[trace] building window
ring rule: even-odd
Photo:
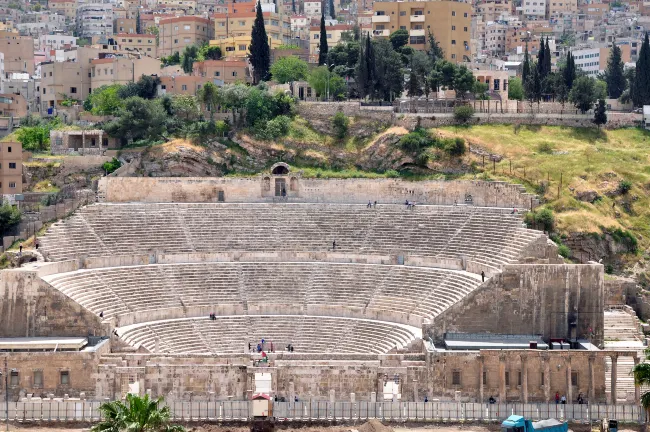
[[[60,384],[63,385],[68,385],[70,384],[70,380],[69,371],[61,371],[60,374]]]
[[[425,42],[425,36],[411,36],[410,38],[410,42],[408,42],[412,45],[420,44],[424,44]]]
[[[182,91],[186,91],[187,89],[187,85],[182,85]]]
[[[452,374],[452,385],[459,386],[461,385],[461,372],[459,371],[453,371]]]
[[[319,38],[319,34],[314,34],[314,35],[313,39],[316,40],[320,39]]]
[[[467,32],[468,31],[468,27],[464,27],[464,31]]]
[[[456,26],[453,26],[452,24],[452,31],[455,31],[456,30]]]
[[[520,386],[522,385],[522,373],[523,372],[519,371],[517,373],[517,385]]]
[[[452,11],[452,17],[455,17],[456,16],[456,12],[454,11]]]
[[[464,13],[464,17],[467,18],[468,17],[468,13]]]
[[[214,76],[219,77],[220,76],[220,72],[219,71],[215,71],[217,72],[214,72]]]
[[[406,30],[406,26],[400,26],[400,30]]]
[[[451,43],[452,45],[456,45],[456,41],[454,40],[452,40]]]
[[[191,28],[191,26],[189,25],[184,25],[184,30],[190,30]]]
[[[43,387],[43,372],[41,371],[34,371],[33,376],[33,387]]]
[[[571,374],[571,385],[577,387],[578,385],[578,372],[576,371],[572,371]]]
[[[238,73],[236,72],[238,71],[233,71],[232,74],[233,77],[236,77]]]
[[[18,371],[12,370],[10,373],[10,386],[18,386],[19,384],[19,375]],[[15,187],[15,183],[9,183],[9,187]]]
[[[487,371],[483,371],[482,377],[482,381],[484,386],[487,385]]]
[[[246,45],[241,45],[241,43],[239,46],[239,50],[242,51],[246,51]]]
[[[239,22],[238,20],[238,25],[243,26],[245,26],[246,22],[245,20],[240,20]]]
[[[10,146],[9,145],[8,150],[9,153],[12,152],[12,147]]]
[[[545,384],[545,373],[543,372],[541,372],[541,377],[540,375],[541,381],[540,386],[544,386]]]
[[[77,93],[77,88],[75,87],[71,87],[70,89],[70,93],[75,94]]]
[[[9,168],[12,169],[16,169],[16,163],[14,162],[9,162]]]
[[[400,16],[405,16],[406,14],[406,12],[404,11],[400,11]]]
[[[510,385],[510,375],[509,371],[506,371],[505,374],[505,385],[508,386]]]

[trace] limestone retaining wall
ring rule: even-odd
[[[435,181],[409,182],[398,179],[302,179],[297,172],[297,192],[289,198],[289,202],[340,203],[358,204],[376,200],[380,203],[402,203],[407,200],[423,204],[447,205],[462,204],[470,197],[472,205],[477,206],[529,208],[539,204],[536,196],[526,193],[523,186],[504,182],[468,181]],[[273,198],[262,192],[263,178],[268,176],[246,178],[153,178],[131,177],[105,177],[100,180],[99,188],[105,202],[218,202],[219,192],[223,192],[224,201],[232,203],[246,203],[273,202]]]

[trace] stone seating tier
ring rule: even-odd
[[[263,338],[266,342],[265,349],[270,350],[272,341],[274,351],[283,351],[288,344],[292,345],[296,353],[363,353],[382,354],[398,348],[404,348],[421,335],[417,329],[397,324],[373,320],[312,316],[222,316],[213,321],[206,318],[167,320],[136,325],[118,329],[118,333],[123,340],[133,346],[142,346],[152,352],[180,354],[198,354],[243,353],[248,352],[248,342],[254,348]]]
[[[473,291],[481,284],[480,276],[466,272],[433,268],[389,265],[305,262],[250,262],[209,262],[189,264],[166,264],[89,269],[43,276],[45,281],[92,312],[98,314],[102,312],[105,319],[131,314],[141,321],[151,321],[147,314],[152,312],[195,307],[214,308],[229,314],[257,315],[264,314],[315,314],[366,317],[417,325],[432,319]]]
[[[486,265],[497,266],[515,261],[524,247],[541,236],[541,232],[523,229],[521,218],[503,209],[475,208],[460,206],[417,206],[413,211],[398,205],[383,205],[370,209],[363,205],[309,204],[96,204],[82,208],[69,218],[54,224],[40,241],[47,258],[55,261],[87,256],[108,256],[153,253],[230,252],[270,252],[274,251],[325,252],[331,249],[333,240],[337,244],[336,253],[392,255],[399,254],[456,259],[464,257]]]

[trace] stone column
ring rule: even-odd
[[[639,405],[640,401],[640,387],[635,381],[635,404]],[[640,360],[638,356],[635,356],[634,359],[634,363],[635,367],[639,364]]]
[[[545,399],[547,403],[551,403],[551,380],[550,359],[546,356],[543,361],[544,373],[544,389]]]
[[[506,394],[506,383],[505,379],[506,371],[505,357],[501,356],[499,358],[499,403],[505,403],[507,395]]]
[[[523,399],[524,403],[528,403],[528,376],[527,363],[528,359],[526,354],[522,354],[521,357],[522,382],[521,386]]]
[[[572,370],[571,361],[570,357],[566,357],[566,368],[567,390],[567,403],[569,404],[573,403],[572,382],[571,376],[572,374]]]
[[[616,404],[616,392],[617,370],[617,354],[610,354],[611,360],[611,388],[610,390],[611,404],[614,405]]]
[[[484,383],[483,379],[484,371],[484,358],[481,356],[478,357],[479,369],[479,387],[478,385],[479,391],[478,398],[481,405],[484,401]]]
[[[415,380],[412,380],[413,391],[414,397],[414,401],[417,402],[419,401],[418,386],[418,381],[414,379]]]
[[[588,359],[589,363],[589,390],[588,398],[589,398],[588,402],[592,404],[595,403],[595,373],[594,368],[595,356],[591,355]]]

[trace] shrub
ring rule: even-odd
[[[549,154],[553,154],[554,149],[552,144],[548,142],[544,142],[540,144],[539,145],[537,149],[539,153]]]
[[[553,230],[554,224],[554,215],[551,209],[545,208],[535,213],[535,222],[543,227],[544,231],[548,231],[549,232]]]
[[[631,189],[633,185],[631,184],[633,183],[627,180],[621,180],[619,183],[619,184],[618,188],[621,194],[627,194]]]
[[[454,116],[455,120],[459,122],[464,123],[468,121],[472,118],[474,114],[474,110],[471,106],[467,105],[462,105],[454,108]]]
[[[636,253],[638,248],[638,242],[635,236],[631,232],[618,228],[613,230],[611,234],[615,241],[624,245],[625,245],[628,250]]]
[[[5,202],[0,205],[0,235],[4,236],[15,226],[20,223],[22,215],[21,211],[17,208],[12,206]]]
[[[258,139],[267,140],[272,140],[277,139],[288,134],[291,120],[288,116],[280,115],[265,123],[261,122],[256,123],[254,134]]]
[[[458,137],[456,138],[452,138],[444,140],[443,147],[444,151],[448,153],[449,155],[454,156],[461,156],[466,153],[465,140],[462,138]]]
[[[612,264],[606,264],[605,269],[605,273],[608,274],[613,274],[614,272],[614,268]]]
[[[431,138],[426,130],[419,128],[403,136],[402,137],[399,142],[402,149],[409,151],[418,152],[423,149],[432,145],[437,144],[435,140]]]
[[[571,254],[571,252],[569,248],[565,245],[564,244],[560,244],[558,247],[558,254],[562,256],[564,258],[569,258]]]
[[[105,162],[102,166],[107,175],[110,174],[116,170],[121,166],[121,162],[116,158],[114,157],[111,161]]]
[[[339,111],[333,116],[332,121],[332,126],[335,132],[335,136],[339,139],[343,139],[347,135],[349,124],[349,119],[344,113]]]

